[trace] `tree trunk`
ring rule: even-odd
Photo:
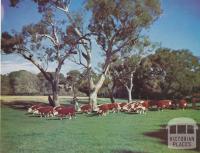
[[[52,86],[53,102],[53,106],[55,107],[56,106],[60,106],[59,100],[58,97],[58,84],[59,80],[54,80]]]
[[[130,76],[129,80],[130,79],[129,85],[130,83],[129,87],[128,85],[125,85],[126,88],[128,93],[128,101],[129,103],[132,102],[132,96],[133,82],[133,72],[131,72],[129,78]]]
[[[127,92],[128,90],[128,101],[129,103],[132,102],[132,89],[128,89]]]
[[[109,95],[111,102],[111,103],[115,103],[115,99],[114,94],[115,87],[114,82],[112,88],[113,89],[109,89]]]
[[[72,86],[73,98],[77,98],[76,97],[75,85]]]
[[[110,65],[107,65],[104,72],[102,73],[98,82],[94,85],[92,78],[91,79],[92,83],[91,81],[92,88],[91,86],[92,91],[91,91],[89,99],[90,99],[90,103],[92,106],[93,111],[95,111],[97,108],[97,96],[98,92],[102,86],[105,80],[106,75],[109,69]]]
[[[90,99],[90,103],[92,107],[92,109],[94,112],[97,108],[97,91],[96,90],[92,92],[91,92],[89,97]]]
[[[111,103],[115,103],[115,99],[113,93],[111,91],[110,96]]]

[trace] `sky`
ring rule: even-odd
[[[151,42],[160,42],[163,47],[174,49],[188,49],[196,56],[200,56],[200,0],[161,0],[161,5],[163,12],[157,21],[147,30],[145,32],[150,38]],[[35,23],[40,20],[41,16],[37,12],[36,6],[29,0],[26,0],[17,7],[19,8],[10,8],[7,0],[1,0],[1,31],[9,31],[13,30],[19,31],[22,27],[24,25],[32,23]],[[1,55],[1,74],[7,74],[13,71],[24,70],[30,71],[34,73],[38,73],[40,71],[35,67],[28,61],[19,56],[15,55]],[[70,70],[79,68],[74,63],[67,61],[68,62],[67,66],[63,66],[62,73],[65,74]],[[78,0],[74,0],[71,6],[70,10],[76,10],[83,4]],[[97,64],[101,58],[97,54],[92,61]],[[52,71],[54,67],[52,67],[47,70]]]

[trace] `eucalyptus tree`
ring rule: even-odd
[[[161,13],[160,3],[159,0],[143,0],[139,1],[127,0],[86,0],[85,3],[86,13],[89,19],[88,23],[86,30],[81,30],[80,25],[81,17],[74,18],[72,14],[69,10],[70,6],[70,0],[33,0],[38,4],[40,12],[48,8],[55,8],[61,11],[65,14],[67,18],[72,24],[70,31],[72,37],[78,36],[80,40],[79,46],[82,46],[79,50],[79,59],[78,63],[86,68],[90,72],[92,68],[92,52],[95,52],[91,46],[98,45],[103,56],[102,65],[102,69],[100,73],[100,77],[98,81],[94,82],[92,77],[93,76],[89,75],[90,98],[90,102],[95,110],[97,106],[97,94],[102,86],[106,76],[110,68],[113,58],[116,54],[120,54],[119,55],[125,51],[127,47],[134,46],[136,41],[140,35],[141,31],[146,28],[147,28],[158,18]]]
[[[136,72],[140,65],[142,60],[148,56],[149,54],[153,52],[158,45],[159,44],[150,42],[149,37],[143,37],[139,39],[138,40],[134,46],[134,48],[130,47],[132,48],[127,49],[127,53],[126,51],[123,56],[121,56],[118,60],[113,63],[112,63],[110,71],[111,77],[111,79],[112,77],[114,82],[118,82],[117,81],[121,83],[127,91],[128,98],[128,102],[132,102],[132,96],[133,90],[137,87],[135,86],[134,85],[134,79],[136,76]]]
[[[59,81],[59,77],[61,69],[65,62],[68,57],[72,55],[77,53],[75,49],[78,42],[79,41],[77,37],[72,37],[70,32],[71,26],[71,22],[66,23],[66,20],[57,20],[55,16],[55,10],[51,8],[47,8],[42,11],[42,19],[38,23],[26,25],[23,27],[21,31],[12,33],[6,32],[2,32],[1,47],[1,51],[6,54],[15,54],[21,56],[30,62],[39,69],[45,78],[51,85],[52,91],[53,101],[52,105],[56,106],[60,105],[58,99]],[[50,65],[52,68],[52,64],[54,64],[53,69],[54,67],[54,75],[53,75],[47,71]]]
[[[99,81],[95,84],[92,84],[92,91],[91,95],[92,105],[96,105],[97,94],[99,90],[102,86],[106,76],[107,75],[111,65],[116,54],[120,55],[132,46],[133,48],[138,39],[142,30],[148,27],[157,19],[161,12],[160,5],[159,1],[154,0],[148,1],[136,1],[128,0],[124,1],[112,0],[109,1],[105,0],[88,0],[86,7],[88,10],[92,12],[92,16],[89,25],[89,30],[93,35],[97,44],[100,46],[102,53],[104,57],[104,61],[102,61],[102,65],[103,65]]]

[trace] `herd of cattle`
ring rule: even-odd
[[[148,109],[155,109],[160,110],[172,108],[178,108],[185,109],[187,106],[187,102],[184,100],[175,101],[167,100],[139,100],[141,101],[137,101],[129,103],[124,102],[122,103],[109,103],[98,105],[96,109],[92,111],[92,107],[90,104],[86,104],[79,106],[81,107],[76,108],[75,105],[65,106],[59,106],[55,107],[42,105],[35,105],[31,106],[28,110],[28,113],[32,113],[34,115],[38,115],[41,117],[51,117],[56,116],[63,120],[64,117],[68,117],[70,119],[76,116],[76,113],[85,113],[89,114],[93,112],[100,116],[105,116],[110,112],[120,112],[118,111],[132,113],[144,114],[146,113]]]

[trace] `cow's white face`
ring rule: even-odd
[[[138,102],[141,104],[144,103],[143,99],[142,101]]]
[[[53,114],[54,116],[58,115],[58,111],[54,111]]]
[[[39,111],[38,110],[34,110],[33,113],[34,114],[39,114]]]
[[[32,113],[33,112],[32,108],[29,108],[28,111],[28,113]]]
[[[100,109],[98,107],[93,110],[97,112],[100,110]]]
[[[172,105],[172,102],[170,100],[169,105]]]
[[[79,108],[78,107],[77,112],[81,112],[81,108]]]

